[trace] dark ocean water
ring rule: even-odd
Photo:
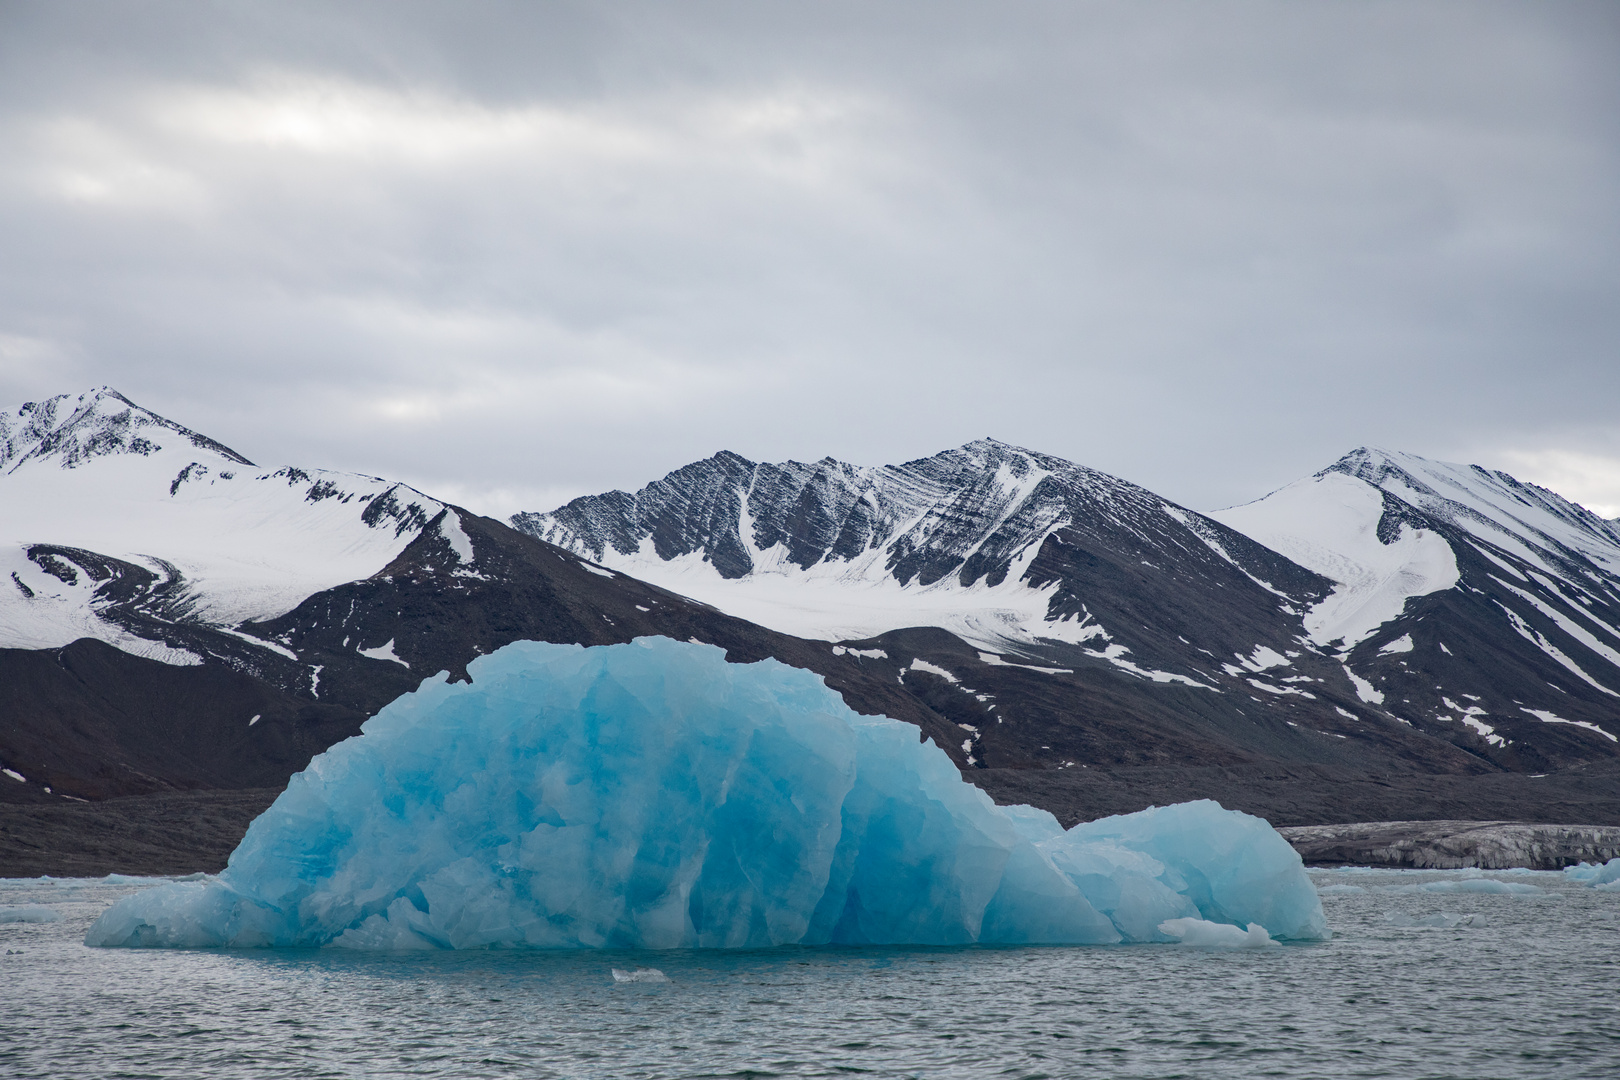
[[[1440,882],[1478,880],[1454,872],[1314,872],[1336,938],[1326,943],[1247,951],[1212,951],[1173,946],[1015,949],[787,949],[751,952],[362,954],[338,951],[214,952],[92,950],[81,944],[86,927],[108,902],[140,886],[80,880],[0,880],[0,906],[46,905],[61,916],[55,923],[0,923],[0,1076],[7,1077],[970,1077],[1620,1077],[1620,894],[1579,887],[1554,874],[1488,873],[1485,878],[1536,888],[1526,895],[1430,891]],[[668,982],[615,980],[615,970],[658,969]],[[1456,922],[1458,927],[1397,925],[1415,921]]]

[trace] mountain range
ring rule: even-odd
[[[1496,768],[1536,772],[1614,756],[1620,686],[1620,527],[1554,494],[1499,473],[1362,448],[1314,475],[1246,505],[1204,516],[1115,477],[990,439],[902,465],[865,470],[839,462],[757,464],[727,453],[684,467],[640,490],[580,498],[553,512],[517,515],[513,523],[528,534],[784,632],[860,645],[879,644],[901,627],[935,626],[970,645],[980,667],[1021,663],[1075,683],[1075,694],[1133,684],[1138,702],[1214,699],[1230,724],[1259,711],[1330,736],[1404,746],[1415,732]],[[1003,721],[975,740],[975,758],[997,765],[1012,751]],[[1435,747],[1435,761],[1458,759]]]
[[[593,645],[654,633],[721,644],[735,662],[771,657],[817,671],[857,709],[913,721],[994,797],[1041,804],[1069,820],[1206,794],[1285,824],[1446,816],[1620,822],[1620,525],[1500,472],[1365,448],[1254,503],[1204,515],[1116,477],[990,439],[899,465],[865,468],[838,461],[758,463],[724,451],[630,492],[610,492],[499,522],[379,477],[288,466],[264,467],[105,388],[25,405],[0,417],[0,735],[0,802],[37,803],[251,789],[270,791],[389,700],[439,671],[464,680],[469,660],[521,637]]]

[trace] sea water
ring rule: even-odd
[[[82,945],[89,924],[114,901],[154,882],[0,879],[0,909],[29,909],[29,921],[0,921],[0,1076],[11,1077],[1015,1077],[1612,1077],[1620,1074],[1620,894],[1551,872],[1311,871],[1334,935],[1330,941],[1249,950],[1148,944],[1091,947],[778,948],[749,950],[597,951],[108,950]]]

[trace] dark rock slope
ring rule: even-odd
[[[1620,758],[1620,528],[1554,493],[1497,471],[1362,448],[1314,476],[1221,516],[1304,561],[1352,563],[1364,555],[1320,525],[1325,503],[1351,504],[1364,494],[1372,515],[1364,524],[1390,552],[1424,534],[1443,541],[1416,568],[1396,560],[1384,569],[1386,588],[1398,587],[1400,578],[1434,575],[1435,550],[1451,562],[1434,591],[1418,591],[1374,629],[1322,644],[1362,680],[1360,711],[1394,719],[1509,771],[1532,774]]]

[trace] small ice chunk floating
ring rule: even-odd
[[[354,737],[320,755],[255,822],[219,876],[165,885],[120,899],[92,925],[85,942],[95,946],[196,947],[332,946],[371,949],[758,947],[791,944],[1093,944],[1182,940],[1159,926],[1177,918],[1263,928],[1275,939],[1326,938],[1321,905],[1295,851],[1264,821],[1203,800],[1062,828],[1050,813],[1028,807],[998,807],[910,724],[855,714],[817,675],[773,661],[730,665],[717,647],[645,638],[603,648],[518,642],[471,663],[472,684],[453,684],[442,674],[384,708]]]

